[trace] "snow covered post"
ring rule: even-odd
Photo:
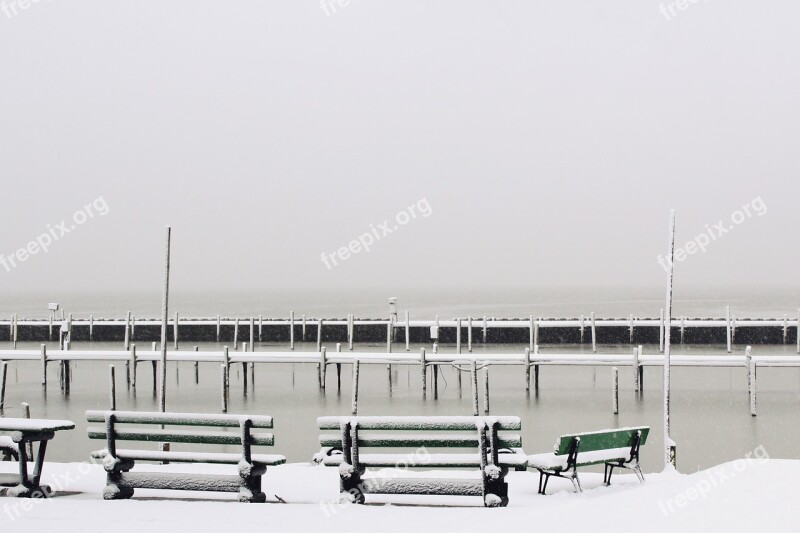
[[[680,343],[682,344],[684,343],[685,323],[685,317],[682,316],[680,320]]]
[[[596,327],[595,314],[593,311],[590,313],[591,325],[592,350],[595,354],[597,350],[596,345]]]
[[[670,339],[671,327],[667,327],[664,332],[664,422],[665,468],[676,468],[676,445],[670,435]],[[672,297],[673,293],[675,224],[675,209],[670,211],[668,248],[669,252],[668,259],[669,268],[668,268],[666,292],[666,315],[662,314],[662,318],[666,316],[667,324],[671,324]]]
[[[533,315],[529,315],[529,346],[528,351],[532,350],[535,343],[534,338],[534,320]]]
[[[752,361],[751,346],[747,346],[745,353],[745,362],[747,373],[748,390],[750,403],[751,416],[756,416],[756,405],[755,394],[756,376],[755,378],[756,370],[754,362]]]
[[[7,371],[8,363],[2,362],[0,365],[0,413],[2,413],[4,406],[6,389],[7,375]]]
[[[115,373],[115,369],[114,365],[109,365],[110,392],[110,410],[115,411],[116,409],[116,390]]]
[[[255,351],[254,347],[255,343],[255,321],[254,317],[250,317],[250,331],[249,346],[250,352],[254,352]]]
[[[221,322],[221,318],[219,314],[217,315],[216,328],[216,342],[219,342],[220,340]]]
[[[358,412],[358,399],[359,377],[359,372],[360,362],[357,358],[353,364],[353,376],[352,383],[353,381],[352,402],[352,407],[351,412],[353,416],[356,416]]]
[[[174,317],[173,331],[174,343],[174,349],[178,350],[179,344],[179,314],[176,310]]]
[[[479,393],[478,388],[477,371],[476,362],[474,359],[470,361],[470,373],[472,385],[473,407],[473,416],[479,416]]]
[[[638,390],[643,392],[644,370],[644,366],[640,364],[638,370]],[[640,360],[643,352],[643,348],[642,345],[638,345],[637,350],[637,356]]]
[[[531,349],[526,347],[524,355],[524,361],[523,363],[525,367],[525,387],[526,393],[530,393],[530,369],[531,371],[530,364],[530,355]]]
[[[539,318],[534,321],[534,346],[538,345],[539,343],[539,322],[540,318]]]
[[[462,319],[457,317],[456,322],[456,353],[461,355],[462,351],[462,340],[461,335]]]
[[[732,338],[731,323],[730,310],[730,306],[726,306],[726,329],[727,351],[730,354],[732,350]]]
[[[659,317],[659,350],[662,354],[664,352],[665,334],[664,311],[661,307]]]
[[[230,362],[229,349],[226,345],[223,348],[223,363],[225,367],[225,376],[224,387],[226,390],[226,395],[229,387]]]
[[[227,388],[226,384],[227,380],[227,373],[226,366],[223,362],[220,367],[221,375],[220,379],[221,387],[221,404],[222,412],[225,413],[227,412]]]
[[[195,360],[194,363],[194,367],[195,383],[199,385],[199,361]],[[199,346],[194,346],[194,352],[198,352],[199,350]]]
[[[639,359],[639,348],[633,348],[633,362],[632,367],[633,371],[634,391],[639,393],[639,365],[640,367]]]
[[[166,226],[165,241],[165,252],[164,275],[162,302],[161,346],[160,367],[160,378],[159,407],[161,412],[165,412],[166,405],[165,401],[166,391],[167,340],[168,310],[169,280],[170,258],[171,229],[170,226]]]
[[[434,329],[435,335],[433,341],[433,348],[434,354],[438,352],[439,335],[440,329],[439,317],[437,314],[435,317],[435,324]],[[434,368],[434,376],[436,376],[436,371]]]
[[[735,341],[736,329],[736,315],[732,315],[731,322],[731,343],[735,345],[736,339]]]
[[[579,328],[580,336],[580,343],[583,344],[584,340],[585,322],[585,318],[583,314],[581,314],[580,317],[580,324]]]
[[[52,313],[51,316],[49,318],[49,333],[48,340],[52,340],[53,329],[54,317]]]
[[[42,372],[41,381],[42,386],[46,388],[47,382],[47,361],[46,344],[42,343],[40,346],[41,368]]]
[[[258,338],[259,342],[262,342],[263,324],[263,314],[259,314],[258,331]]]
[[[18,317],[17,313],[14,313],[13,318],[13,346],[15,350],[17,346],[18,336]]]
[[[93,339],[93,314],[89,314],[89,340],[92,341]]]
[[[317,352],[321,351],[322,345],[322,336],[323,320],[321,317],[319,320],[318,318],[317,340]]]
[[[387,333],[386,342],[387,354],[391,354],[392,350],[392,341],[393,327],[393,323],[390,318],[390,320],[387,324]],[[392,390],[392,365],[387,363],[387,375],[390,395]]]
[[[785,344],[787,343],[788,327],[788,315],[784,313],[783,328],[783,343]]]
[[[304,343],[306,340],[306,325],[307,321],[305,312],[301,316],[301,339]]]
[[[629,319],[629,341],[632,345],[633,342],[634,328],[634,319],[633,314],[630,314]]]
[[[472,354],[472,348],[473,330],[472,332],[473,325],[473,321],[472,316],[468,317],[468,329],[467,333],[468,345],[468,352]]]
[[[125,324],[124,335],[124,350],[129,350],[130,342],[130,318],[131,314],[128,310]]]
[[[425,400],[427,395],[427,370],[426,355],[425,348],[421,346],[420,351],[420,364],[422,384],[423,400]]]
[[[484,369],[484,401],[485,399],[484,410],[485,414],[489,414],[490,410],[489,382],[489,366],[487,365]]]
[[[238,344],[239,322],[239,318],[237,317],[234,321],[234,327],[233,346],[233,350],[236,351],[238,350]]]
[[[618,367],[612,367],[612,406],[614,415],[619,413],[619,396],[618,373]]]
[[[341,363],[336,362],[337,382],[337,391],[341,391]],[[336,345],[336,349],[337,353],[341,353],[341,343],[337,343]]]
[[[797,353],[800,354],[800,309],[798,309],[798,313],[797,328],[796,333],[797,349]]]
[[[410,351],[410,330],[409,311],[405,309],[405,341],[406,351]]]
[[[319,384],[320,388],[324,391],[326,387],[326,379],[327,359],[326,348],[323,346],[320,355]]]
[[[487,317],[485,314],[483,317],[483,321],[482,336],[483,344],[487,344],[487,327],[488,329],[487,321]]]
[[[538,393],[539,385],[539,372],[540,368],[539,364],[534,363],[534,387],[536,392]],[[538,358],[539,352],[539,346],[534,344],[534,356]]]
[[[133,315],[131,315],[131,330],[130,337],[131,341],[133,341],[135,337],[135,323],[136,317]]]
[[[347,327],[348,339],[348,343],[349,351],[353,351],[354,335],[354,314],[348,314],[347,317],[348,322]]]
[[[289,324],[289,332],[290,346],[290,350],[294,350],[294,311],[292,310],[290,311]]]

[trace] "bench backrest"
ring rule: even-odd
[[[269,429],[273,427],[273,418],[268,416],[234,415],[226,415],[189,413],[134,412],[128,411],[86,411],[87,422],[104,423],[103,428],[91,427],[87,428],[89,439],[106,439],[110,453],[114,454],[116,447],[115,441],[165,442],[175,443],[237,445],[243,446],[247,456],[251,445],[274,446],[274,435],[270,433],[250,433],[253,428]],[[240,428],[237,432],[225,431],[211,431],[200,429],[182,430],[166,429],[162,427],[167,425],[230,428]],[[118,424],[157,425],[157,428],[141,427],[131,427],[119,428]]]
[[[576,439],[579,439],[579,452],[585,452],[630,447],[634,445],[638,434],[639,436],[638,445],[645,444],[650,427],[633,427],[627,428],[580,433],[561,436],[556,443],[554,449],[556,455],[568,455],[572,450]]]

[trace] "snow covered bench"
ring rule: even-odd
[[[365,494],[405,494],[453,496],[457,495],[482,496],[485,506],[505,506],[508,502],[508,486],[504,479],[509,468],[525,470],[527,461],[521,449],[521,437],[517,434],[500,433],[521,430],[521,421],[518,417],[369,416],[337,417],[318,417],[318,428],[323,431],[339,431],[335,434],[321,434],[320,439],[322,450],[315,458],[315,462],[339,467],[340,479],[340,498],[360,504],[365,502]],[[364,478],[367,467],[479,469],[480,478],[415,478],[393,475]],[[449,449],[473,448],[470,453],[431,453],[428,448]],[[406,449],[406,453],[362,453],[372,448]]]
[[[241,502],[263,502],[267,499],[261,489],[261,478],[267,467],[285,463],[286,459],[280,455],[251,454],[251,446],[274,446],[274,436],[270,433],[250,433],[253,428],[273,428],[273,418],[268,416],[232,415],[216,415],[189,413],[131,412],[115,411],[86,411],[87,421],[106,424],[104,428],[87,428],[89,438],[107,440],[106,449],[93,452],[91,456],[102,459],[107,475],[107,485],[103,493],[104,499],[123,499],[132,497],[135,488],[230,492],[238,492]],[[218,475],[191,473],[174,473],[130,472],[136,460],[167,462],[229,464],[238,466],[238,475]],[[227,445],[241,445],[240,453],[181,451],[157,451],[134,449],[117,449],[117,441]],[[187,430],[164,430],[163,425],[190,426],[208,428],[238,428],[237,432],[199,429]],[[119,424],[155,425],[159,428],[135,427],[119,428]]]
[[[12,438],[9,436],[0,436],[0,456],[2,457],[1,461],[19,460],[19,448],[18,444],[13,442]]]
[[[640,481],[645,481],[639,463],[639,447],[645,443],[650,427],[636,427],[631,428],[614,429],[561,436],[554,445],[554,453],[546,453],[528,456],[528,467],[537,469],[540,473],[539,493],[544,494],[550,476],[569,478],[578,492],[582,491],[577,472],[577,467],[604,464],[604,483],[609,485],[614,468],[629,468],[635,472]],[[563,475],[571,470],[571,474]]]

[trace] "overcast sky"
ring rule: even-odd
[[[69,288],[132,289],[160,287],[164,225],[173,226],[173,287],[177,290],[261,287],[567,286],[663,286],[665,274],[655,258],[667,250],[668,210],[678,213],[678,247],[697,239],[675,272],[682,285],[799,285],[800,113],[800,2],[713,0],[687,4],[684,11],[655,0],[607,1],[403,1],[353,0],[347,5],[294,0],[263,2],[45,0],[22,9],[6,0],[0,13],[0,164],[2,200],[0,291]],[[21,260],[17,251],[51,230],[59,239]],[[368,252],[361,243],[342,254],[336,251],[365,233],[377,233]],[[93,216],[74,215],[94,201]],[[712,228],[722,220],[729,230],[721,236]],[[57,234],[62,219],[70,233]]]

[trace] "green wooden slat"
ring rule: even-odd
[[[162,442],[231,445],[241,445],[241,437],[238,433],[181,431],[175,430],[168,430],[115,428],[114,440],[125,441]],[[251,435],[250,443],[253,445],[274,446],[274,435],[267,433]],[[90,439],[106,439],[105,429],[89,427],[87,431]]]
[[[595,432],[579,433],[561,436],[556,449],[556,455],[564,455],[569,453],[569,449],[572,441],[575,437],[580,437],[579,456],[581,452],[588,452],[593,451],[628,447],[632,446],[634,436],[637,431],[642,431],[640,445],[644,445],[649,433],[649,427],[638,427],[616,430],[601,431]]]

